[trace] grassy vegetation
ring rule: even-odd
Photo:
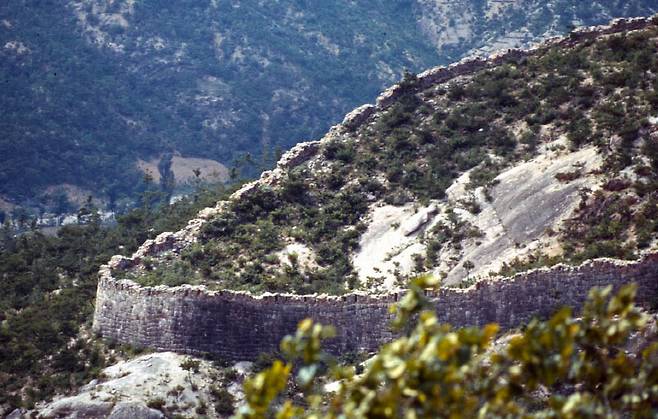
[[[468,188],[491,187],[496,174],[505,167],[534,155],[541,145],[565,135],[572,150],[594,144],[605,159],[604,171],[611,180],[622,170],[632,165],[641,174],[633,188],[640,196],[633,204],[625,191],[602,191],[600,197],[586,197],[580,215],[566,223],[560,234],[570,260],[574,262],[597,256],[634,257],[638,243],[647,246],[657,232],[650,216],[653,206],[643,202],[655,198],[658,154],[654,138],[647,135],[648,119],[657,109],[658,85],[648,70],[657,70],[655,27],[641,32],[618,35],[582,44],[568,50],[553,49],[518,62],[512,61],[444,86],[420,90],[412,74],[405,77],[402,97],[367,125],[324,144],[315,170],[304,165],[290,170],[280,186],[259,186],[254,192],[230,204],[229,208],[205,226],[200,242],[186,250],[181,260],[168,262],[138,281],[146,284],[171,282],[172,272],[192,273],[190,281],[253,291],[344,292],[357,286],[348,254],[357,248],[369,204],[379,201],[397,205],[413,201],[423,203],[444,198],[446,188],[464,171],[473,169]],[[417,262],[429,269],[435,266],[438,252],[447,241],[454,247],[471,234],[458,221],[426,233],[427,251]],[[307,267],[291,264],[282,269],[281,251],[292,242],[304,244],[317,255],[316,265]],[[480,211],[476,201],[467,206],[472,213]],[[568,181],[578,174],[566,173],[559,181]],[[600,210],[586,210],[591,205],[600,206]],[[631,228],[639,233],[637,242]]]

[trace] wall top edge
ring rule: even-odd
[[[407,291],[403,288],[397,288],[385,293],[369,293],[361,290],[341,295],[276,293],[267,292],[260,294],[254,294],[248,291],[230,290],[211,290],[204,285],[182,285],[174,287],[169,287],[164,285],[152,286],[143,286],[129,279],[118,280],[114,278],[108,265],[104,265],[101,269],[101,275],[99,287],[122,289],[153,296],[167,294],[181,296],[194,296],[211,298],[221,296],[239,300],[270,301],[284,300],[302,303],[310,303],[316,301],[361,301],[365,300],[388,302],[401,298]],[[479,280],[468,288],[450,288],[442,287],[435,291],[427,291],[426,296],[439,296],[447,294],[468,294],[488,285],[503,284],[523,279],[528,280],[543,274],[558,273],[571,273],[575,274],[599,270],[625,269],[639,267],[646,264],[658,264],[658,253],[651,253],[636,261],[602,258],[587,261],[577,266],[562,264],[534,269],[529,271],[518,273],[509,277],[498,276]]]

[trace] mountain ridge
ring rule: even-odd
[[[454,78],[459,78],[471,72],[482,74],[486,73],[477,73],[507,63],[517,64],[533,54],[539,55],[544,54],[550,54],[552,50],[563,48],[568,48],[586,44],[594,39],[603,37],[620,32],[631,32],[646,27],[650,28],[653,24],[651,19],[638,19],[630,19],[617,21],[612,24],[613,25],[589,29],[585,29],[577,31],[565,38],[549,41],[542,47],[534,48],[528,52],[524,52],[519,50],[509,50],[505,54],[493,56],[490,61],[479,58],[473,58],[446,68],[437,68],[429,70],[416,77],[410,76],[408,80],[385,91],[378,99],[376,105],[365,105],[348,114],[344,120],[343,124],[336,126],[320,141],[301,143],[294,147],[282,158],[274,171],[269,171],[264,173],[259,180],[250,183],[244,186],[232,196],[230,202],[223,202],[213,209],[209,209],[203,213],[204,220],[200,219],[194,220],[190,223],[190,228],[185,232],[171,233],[162,235],[155,242],[151,243],[154,247],[150,249],[150,244],[146,244],[136,255],[137,265],[141,262],[140,258],[145,257],[150,257],[154,249],[160,251],[165,249],[169,246],[173,246],[173,257],[177,253],[182,252],[186,258],[192,258],[193,263],[200,263],[204,250],[199,246],[198,241],[208,240],[207,231],[212,231],[213,227],[214,219],[219,219],[222,224],[221,229],[232,228],[228,223],[233,221],[222,221],[223,214],[231,214],[231,206],[238,208],[242,201],[248,202],[252,199],[256,199],[259,202],[265,202],[258,205],[271,205],[260,199],[272,199],[270,198],[261,198],[259,195],[272,193],[267,190],[263,190],[263,188],[281,188],[284,190],[289,187],[291,180],[290,175],[301,165],[307,165],[312,174],[308,179],[311,184],[318,181],[318,176],[323,171],[322,167],[326,165],[328,149],[332,147],[338,147],[336,152],[330,153],[341,153],[340,145],[331,145],[335,142],[339,143],[344,140],[341,136],[349,136],[359,129],[360,124],[365,124],[368,119],[377,113],[379,119],[383,112],[388,112],[389,107],[402,101],[406,100],[404,95],[410,95],[409,91],[422,91],[432,86],[438,85]],[[597,169],[593,166],[584,166],[579,162],[581,158],[576,156],[585,156],[590,155],[589,160],[599,155],[595,148],[592,152],[588,152],[586,148],[583,148],[581,154],[574,153],[574,157],[569,157],[570,153],[563,151],[568,145],[566,136],[556,142],[549,142],[542,146],[543,153],[548,153],[546,162],[551,164],[553,168],[550,176],[546,175],[542,181],[547,185],[541,187],[548,187],[553,189],[557,186],[565,191],[561,194],[555,195],[556,202],[564,201],[571,202],[568,207],[569,209],[564,209],[566,215],[575,210],[579,204],[582,208],[583,203],[578,204],[579,196],[578,187],[584,180],[572,179],[563,183],[555,179],[565,176],[561,168],[566,165],[558,157],[563,156],[573,159],[567,166],[577,163],[580,171],[590,171],[594,174]],[[283,269],[289,269],[291,264],[295,265],[297,259],[287,261],[291,254],[296,254],[291,258],[297,258],[311,264],[306,268],[317,269],[317,264],[313,261],[318,257],[317,248],[313,248],[313,245],[302,238],[301,243],[295,239],[287,242],[287,246],[281,245],[284,249],[281,253],[276,254]],[[476,247],[468,246],[469,251],[474,251],[473,255],[479,254],[478,259],[482,259],[483,254],[478,252],[477,247],[481,248],[477,238],[483,237],[483,233],[490,237],[490,232],[480,230],[471,223],[480,223],[479,213],[484,208],[489,208],[486,189],[481,193],[485,193],[478,200],[471,202],[470,205],[475,205],[479,208],[475,214],[475,218],[466,211],[461,210],[455,219],[469,220],[471,221],[459,221],[465,230],[458,234],[474,235]],[[422,208],[428,204],[421,204],[421,209],[420,217],[413,226],[404,227],[403,236],[409,236],[416,237],[419,233],[424,234],[423,232],[430,229],[432,225],[437,226],[442,225],[437,216],[437,211],[432,209],[432,204],[424,210]],[[472,261],[461,256],[461,263],[463,262],[464,267],[452,265],[451,273],[447,275],[451,283],[455,283],[470,276],[470,272],[473,268]],[[192,280],[190,279],[182,279],[187,276],[194,276],[193,271],[187,270],[182,273],[170,268],[170,262],[165,261],[164,266],[168,266],[173,273],[167,274],[167,277],[172,279],[175,283],[180,280]],[[530,252],[534,247],[530,246],[529,249],[517,254],[512,251],[512,256],[506,256],[504,261],[495,263],[503,263],[496,269],[509,269],[509,264],[513,262],[513,256],[525,255],[530,257],[534,257]],[[369,228],[367,223],[371,221],[365,221],[365,224],[357,234],[353,234],[349,226],[343,231],[353,239],[363,234]],[[158,280],[153,275],[161,275],[165,273],[158,267],[152,275],[147,268],[145,272],[143,266],[136,270],[141,272],[153,280]],[[546,244],[553,242],[554,234],[545,235],[537,226],[531,226],[535,231],[534,235],[538,234],[546,240]],[[394,286],[390,278],[397,278],[398,274],[393,275],[391,271],[396,270],[395,262],[391,267],[385,281],[387,287]],[[553,228],[559,223],[568,221],[561,218],[558,218],[542,227],[547,229],[547,231]],[[500,252],[500,249],[505,250],[502,246],[513,248],[513,243],[507,242],[508,244],[504,246],[504,240],[501,244],[497,244],[491,249],[499,249],[494,252]],[[413,254],[404,256],[407,258],[404,266],[414,266],[411,261],[417,257]],[[365,214],[372,214],[373,207],[371,206],[362,210],[363,214],[359,213],[358,217],[365,216]],[[520,240],[527,246],[527,234],[520,230]],[[265,258],[270,263],[277,263],[271,256],[264,254],[258,257]],[[456,234],[444,229],[447,227],[441,227],[441,233],[434,232],[430,234]],[[445,210],[449,218],[454,216],[447,213],[453,210],[448,207],[442,206],[441,213]],[[545,192],[539,193],[538,189],[530,194],[540,198]],[[488,269],[486,264],[479,272],[486,275]],[[386,258],[378,263],[375,267],[381,269],[381,265],[388,260]],[[518,189],[519,186],[511,183],[506,188]],[[524,215],[519,213],[511,222],[520,222],[518,217]],[[591,164],[603,164],[603,161],[594,159]],[[530,200],[527,205],[538,205],[539,201],[532,203]],[[344,179],[348,186],[353,179]],[[264,224],[257,228],[272,228]],[[441,264],[446,263],[451,263],[446,259],[442,259]],[[283,234],[296,234],[293,226],[293,231]],[[463,199],[471,199],[467,193]],[[541,240],[534,248],[540,248]],[[202,252],[196,256],[191,256],[195,252]],[[125,264],[130,265],[135,263],[124,261]],[[412,201],[414,206],[418,206],[417,201]],[[189,249],[197,249],[191,254]],[[182,278],[175,279],[176,275],[180,275]],[[320,152],[324,152],[324,157],[320,156]],[[423,215],[422,211],[427,211],[427,215]],[[555,214],[549,216],[549,220],[555,216]],[[362,240],[360,244],[362,249],[364,244]],[[430,227],[427,226],[430,220],[434,220],[429,225]],[[368,130],[372,128],[367,126],[364,129]],[[547,211],[554,211],[550,208],[546,208]],[[273,209],[265,210],[266,214]],[[530,166],[530,170],[538,170]],[[351,222],[357,223],[358,218]],[[425,244],[421,249],[431,244]],[[569,131],[568,135],[571,137],[572,133]],[[214,246],[210,240],[208,244]],[[565,167],[564,170],[569,170],[569,167]],[[455,200],[462,201],[461,197]],[[354,263],[354,258],[353,260],[347,263]],[[577,177],[584,176],[580,173]],[[446,193],[451,193],[449,188]],[[497,179],[501,179],[502,173]],[[494,186],[499,189],[502,186]],[[223,234],[222,230],[216,230]],[[207,223],[205,219],[211,220]],[[380,248],[382,242],[378,243]],[[535,238],[540,236],[530,236]],[[647,208],[651,207],[649,203]],[[533,221],[524,221],[530,223]],[[185,250],[186,246],[190,248]],[[394,250],[395,246],[390,249]],[[569,201],[565,201],[568,197]],[[464,205],[463,201],[460,205]],[[194,236],[200,234],[200,236]]]

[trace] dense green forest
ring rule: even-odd
[[[231,191],[221,188],[201,190],[176,204],[163,206],[157,202],[158,196],[152,195],[138,208],[120,217],[116,226],[104,227],[93,216],[88,224],[64,227],[54,236],[47,236],[35,230],[18,236],[7,223],[0,230],[0,277],[3,291],[0,295],[0,405],[31,408],[35,402],[80,386],[98,375],[103,367],[113,360],[108,354],[107,346],[93,338],[89,332],[99,266],[116,254],[129,255],[148,238],[152,238],[161,232],[178,230],[202,208],[212,205]]]
[[[642,0],[585,3],[566,0],[547,2],[528,1],[525,7],[486,17],[485,1],[464,1],[464,7],[478,22],[464,40],[439,48],[418,22],[440,18],[426,15],[427,2],[398,0],[315,2],[292,0],[276,2],[214,0],[168,2],[160,0],[127,1],[73,0],[67,2],[22,0],[0,4],[0,81],[3,87],[0,99],[0,196],[31,207],[45,206],[43,192],[49,185],[74,184],[105,200],[111,207],[131,201],[145,188],[135,165],[138,158],[146,159],[175,151],[185,156],[209,157],[230,166],[237,157],[247,152],[254,156],[319,136],[355,106],[372,100],[381,89],[399,79],[405,67],[414,72],[453,61],[497,36],[526,26],[528,40],[551,31],[563,32],[574,24],[602,23],[615,16],[646,15],[656,11],[654,3]],[[460,15],[449,9],[447,31],[458,31],[450,25]]]

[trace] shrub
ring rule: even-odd
[[[206,402],[202,400],[203,401],[200,401],[198,406],[195,409],[195,413],[198,415],[204,416],[206,415],[208,411]]]
[[[555,177],[558,181],[563,182],[567,182],[567,183],[579,178],[583,175],[582,174],[581,170],[572,170],[574,171],[564,172],[560,172],[556,174],[555,173]]]
[[[232,415],[235,410],[235,400],[232,394],[226,389],[222,387],[213,386],[211,389],[211,393],[215,401],[214,403],[214,407],[217,414],[225,416]]]
[[[569,123],[568,128],[568,138],[571,143],[572,148],[576,148],[580,147],[589,141],[592,135],[592,129],[590,121],[581,114],[579,114],[572,119]]]
[[[165,405],[166,405],[166,401],[162,398],[154,398],[156,399],[151,399],[147,401],[147,406],[150,408],[162,411]]]
[[[333,328],[314,323],[309,319],[301,322],[295,335],[286,337],[281,343],[287,362],[275,361],[272,367],[245,381],[244,388],[247,404],[238,414],[238,418],[257,418],[271,416],[282,418],[305,417],[529,417],[652,417],[658,398],[655,388],[658,384],[658,344],[651,340],[641,345],[631,344],[631,336],[649,333],[649,318],[633,304],[637,286],[625,285],[613,297],[611,287],[592,289],[580,316],[574,316],[570,307],[559,310],[548,321],[532,320],[524,329],[492,347],[499,328],[496,324],[455,330],[440,323],[424,296],[424,290],[438,282],[428,277],[414,280],[410,291],[392,310],[396,317],[393,323],[402,336],[389,344],[385,344],[357,377],[354,367],[339,364],[336,359],[321,350],[321,342],[336,335]],[[305,396],[303,401],[281,399],[290,385]],[[328,393],[321,384],[322,378],[340,382],[339,391]],[[292,376],[293,367],[298,374]]]

